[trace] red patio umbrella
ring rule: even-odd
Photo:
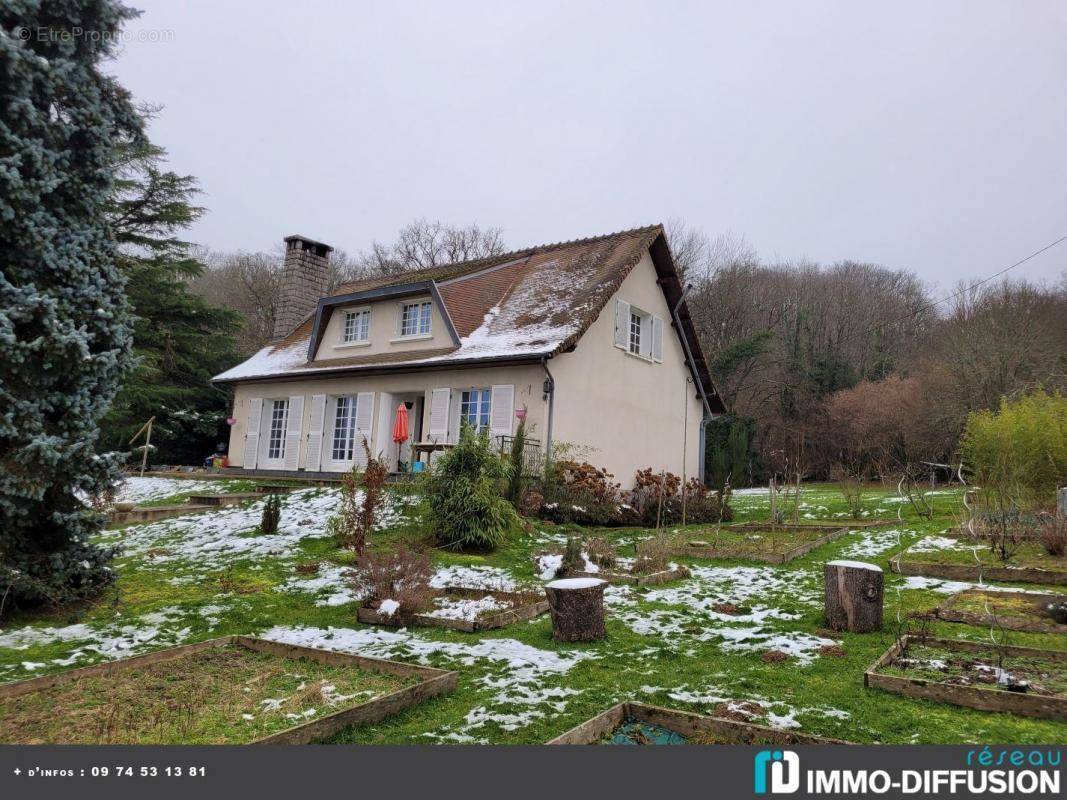
[[[409,439],[409,417],[407,408],[405,404],[401,403],[398,407],[395,421],[392,433],[392,438],[395,443],[401,444]]]

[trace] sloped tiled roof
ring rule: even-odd
[[[241,364],[213,379],[220,383],[390,367],[411,369],[425,364],[456,365],[489,360],[532,360],[568,349],[583,335],[647,249],[651,252],[669,304],[678,301],[682,291],[661,226],[655,225],[591,238],[529,248],[482,259],[354,282],[338,287],[332,296],[348,295],[433,280],[460,340],[456,348],[412,351],[350,358],[308,360],[309,345],[315,326],[312,316],[283,340],[266,347]],[[694,353],[695,368],[710,396],[714,392],[687,310],[682,306],[680,315]]]

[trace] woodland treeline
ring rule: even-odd
[[[803,262],[762,262],[744,242],[726,237],[712,239],[678,223],[672,229],[675,254],[693,286],[689,301],[715,381],[731,412],[712,425],[707,459],[711,484],[722,483],[728,475],[734,487],[764,480],[770,472],[799,472],[805,478],[888,478],[910,468],[923,472],[923,462],[956,464],[959,439],[971,412],[997,408],[1002,398],[1014,398],[1040,388],[1062,390],[1067,382],[1067,271],[1055,286],[1011,276],[976,286],[981,277],[936,292],[913,273],[850,260],[826,266]]]

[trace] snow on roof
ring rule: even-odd
[[[309,342],[313,332],[313,318],[306,321],[282,341],[265,347],[242,363],[214,377],[215,382],[232,382],[256,378],[377,368],[413,367],[427,364],[515,358],[524,359],[550,355],[576,342],[596,317],[649,246],[663,231],[659,225],[589,239],[533,248],[461,265],[453,265],[396,277],[391,285],[438,278],[449,281],[440,294],[451,316],[468,321],[457,328],[461,343],[455,347],[308,361]],[[382,278],[342,286],[344,295],[383,286]]]

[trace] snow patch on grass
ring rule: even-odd
[[[430,585],[435,588],[444,588],[448,586],[471,588],[482,588],[500,591],[513,591],[519,586],[508,570],[496,567],[452,565],[438,568],[431,579]]]
[[[902,543],[906,543],[909,538],[916,536],[915,532],[894,529],[881,531],[859,531],[857,540],[851,543],[840,552],[840,556],[847,558],[868,557],[877,556],[890,550]]]
[[[322,607],[332,607],[362,600],[362,595],[353,588],[349,577],[350,567],[333,564],[322,564],[316,574],[307,577],[301,576],[290,578],[278,587],[278,591],[291,592],[302,592],[317,595],[314,605]]]

